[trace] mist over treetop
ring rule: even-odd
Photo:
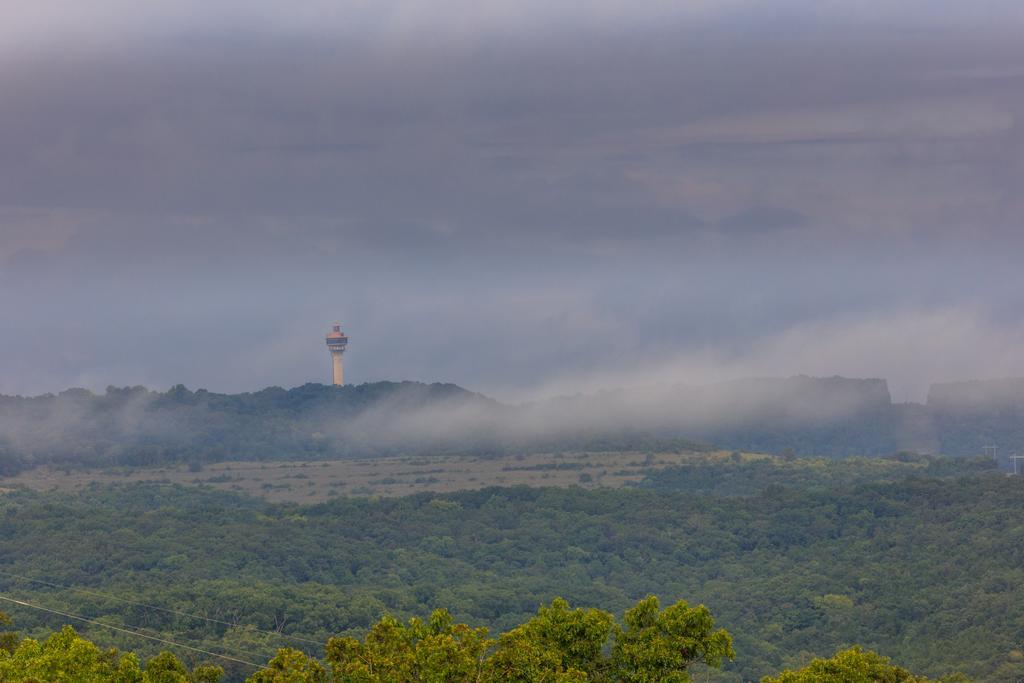
[[[704,386],[667,385],[629,388],[521,404],[505,404],[449,383],[383,382],[341,387],[308,384],[291,389],[272,387],[254,393],[224,394],[176,386],[163,393],[140,387],[110,388],[102,395],[79,389],[33,397],[0,397],[0,462],[8,472],[43,463],[73,466],[166,464],[231,460],[320,459],[408,454],[486,454],[572,450],[704,449],[708,443],[725,448],[833,456],[887,454],[906,449],[950,455],[976,455],[993,439],[1008,449],[1024,438],[1017,418],[1024,413],[1024,384],[1005,381],[934,388],[935,396],[964,395],[959,403],[937,398],[926,404],[893,403],[883,379],[814,378],[801,376],[784,379],[751,379]]]

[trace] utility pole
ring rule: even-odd
[[[1013,475],[1019,475],[1020,473],[1018,462],[1023,459],[1024,459],[1024,455],[1019,455],[1014,454],[1010,458],[1013,464]]]
[[[983,447],[983,451],[985,455],[990,455],[993,460],[997,461],[997,453],[998,447],[995,445],[988,445]]]

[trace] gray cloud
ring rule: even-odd
[[[918,395],[931,379],[1019,372],[1011,352],[1022,312],[1017,264],[1024,178],[1022,11],[1016,2],[936,3],[760,3],[478,3],[306,3],[300,11],[272,3],[53,3],[0,10],[0,302],[0,392],[37,392],[75,385],[184,383],[228,391],[322,379],[327,360],[319,335],[339,316],[352,334],[351,375],[356,379],[401,378],[454,381],[507,397],[657,376],[813,373],[888,376],[896,393]],[[915,356],[905,320],[947,341]],[[860,339],[868,324],[891,327],[840,353],[843,335]],[[800,337],[800,352],[791,358],[778,340]]]

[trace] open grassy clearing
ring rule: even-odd
[[[94,483],[103,484],[146,481],[211,486],[262,497],[272,501],[319,502],[334,496],[397,496],[424,491],[447,492],[501,485],[612,487],[620,487],[640,481],[646,475],[666,467],[728,457],[728,451],[710,453],[676,452],[655,453],[623,452],[532,454],[484,458],[467,456],[425,456],[321,461],[234,461],[206,465],[199,472],[184,466],[149,468],[112,468],[81,470],[66,470],[45,466],[0,480],[0,488],[25,487],[38,490],[80,490]],[[768,457],[746,454],[745,458]]]

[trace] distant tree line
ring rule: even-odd
[[[1004,455],[1024,447],[1024,383],[996,383],[987,401],[987,385],[939,386],[928,404],[893,404],[881,380],[791,378],[733,383],[715,389],[678,387],[653,398],[623,391],[560,399],[538,404],[511,407],[453,385],[382,382],[342,388],[311,384],[289,390],[273,387],[252,393],[229,395],[177,386],[161,394],[141,387],[114,388],[98,395],[79,389],[35,397],[0,396],[0,477],[40,464],[65,467],[189,465],[228,460],[294,460],[422,454],[462,454],[480,456],[517,452],[667,450],[708,450],[710,444],[729,449],[835,457],[890,454],[906,448],[958,456],[981,455],[983,446],[997,444]]]
[[[679,436],[626,428],[610,430],[586,429],[544,437],[510,427],[509,422],[518,410],[451,384],[379,383],[340,387],[309,384],[289,390],[273,387],[254,393],[228,395],[176,386],[161,394],[142,387],[110,388],[102,395],[79,389],[33,397],[0,396],[0,476],[9,476],[43,463],[71,469],[86,467],[188,465],[198,469],[202,464],[227,460],[306,460],[397,455],[438,454],[489,456],[496,454],[569,450],[616,451],[642,449],[707,451],[710,447]],[[459,416],[458,425],[445,427],[451,416]]]

